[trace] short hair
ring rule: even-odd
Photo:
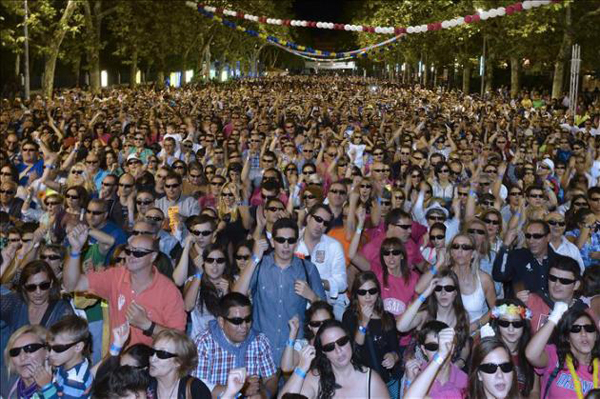
[[[550,260],[548,270],[555,269],[572,273],[574,277],[574,279],[579,280],[581,279],[581,270],[579,265],[576,260],[570,257],[557,254],[554,258]]]
[[[194,225],[202,224],[206,224],[206,223],[210,224],[211,228],[211,230],[215,230],[217,226],[217,221],[212,217],[208,215],[204,214],[199,214],[201,215],[195,215],[190,217],[185,220],[185,224],[188,230],[191,230]]]
[[[430,234],[433,229],[436,229],[444,231],[444,234],[447,230],[447,228],[445,224],[440,222],[437,222],[433,224],[432,225],[429,230],[429,232]]]
[[[592,194],[600,195],[600,187],[598,186],[594,186],[590,188],[589,187],[587,194],[588,198],[590,198]]]
[[[544,192],[544,188],[540,185],[536,184],[532,184],[525,189],[525,192],[526,196],[529,196],[532,190],[538,190]]]
[[[164,181],[176,179],[178,183],[178,184],[182,184],[182,176],[174,172],[169,172]]]
[[[119,366],[117,369],[111,370],[108,374],[104,376],[94,384],[93,395],[93,399],[120,399],[132,393],[136,393],[141,391],[145,391],[150,382],[149,374],[144,370],[130,366]]]
[[[334,216],[332,211],[330,207],[326,204],[320,203],[318,203],[314,205],[309,209],[308,214],[311,216],[315,215],[317,211],[321,209],[323,210],[330,215],[331,218],[335,217]]]
[[[537,224],[537,225],[541,225],[544,231],[544,234],[547,235],[550,233],[550,229],[548,223],[545,221],[537,219],[533,220],[530,220],[526,225],[524,230],[526,231],[530,226]]]
[[[400,208],[395,208],[391,210],[390,210],[386,216],[385,219],[385,225],[386,231],[389,227],[389,225],[398,223],[400,219],[406,218],[412,220],[412,216],[411,215]]]
[[[92,352],[92,336],[89,330],[88,322],[84,319],[75,315],[67,315],[50,327],[49,331],[51,336],[55,337],[59,334],[67,334],[71,336],[74,342],[83,342],[84,346],[83,355],[89,358]]]
[[[295,235],[295,238],[298,238],[299,234],[298,226],[296,222],[290,218],[280,218],[273,224],[272,231],[272,236],[275,237],[277,236],[277,232],[282,229],[288,228],[293,230]]]
[[[172,329],[164,329],[157,334],[153,341],[153,345],[162,340],[171,341],[175,347],[175,353],[178,355],[176,360],[179,364],[177,372],[180,377],[188,375],[191,371],[195,369],[198,363],[198,358],[197,349],[193,341],[184,333],[180,331]]]
[[[92,204],[95,204],[100,206],[103,210],[103,212],[107,212],[108,210],[108,203],[106,200],[98,198],[94,198],[89,201],[88,206]]]
[[[437,335],[444,329],[449,327],[446,323],[436,320],[430,320],[423,325],[417,335],[418,343],[421,345],[425,344],[426,339],[427,335],[432,334]]]
[[[232,307],[249,307],[252,312],[252,304],[247,296],[237,292],[230,292],[221,298],[219,302],[219,316],[224,318],[228,317],[229,311]]]
[[[9,338],[3,353],[4,359],[7,369],[9,375],[13,372],[11,364],[11,358],[12,358],[9,354],[10,349],[14,347],[15,342],[22,336],[26,334],[32,334],[38,337],[41,342],[40,343],[46,344],[48,340],[48,330],[40,325],[25,325],[16,330]]]
[[[137,363],[139,368],[144,368],[149,367],[149,362],[152,355],[152,348],[145,344],[138,343],[126,348],[121,354],[121,358],[123,355],[127,355],[133,358]]]

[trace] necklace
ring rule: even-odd
[[[578,399],[584,399],[582,387],[581,382],[578,376],[574,367],[572,355],[567,355],[566,362],[573,381],[574,386],[576,393]],[[593,360],[593,382],[594,390],[598,388],[599,371],[600,373],[599,366],[600,360],[597,358]]]
[[[179,379],[177,379],[172,388],[169,394],[166,398],[167,399],[172,399],[173,397],[173,393],[176,387],[177,388],[179,384]],[[159,396],[158,393],[158,386],[157,389],[157,397]]]

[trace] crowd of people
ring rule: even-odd
[[[600,97],[581,97],[574,116],[567,111],[568,99],[554,100],[536,91],[511,98],[501,91],[479,97],[441,88],[430,89],[371,79],[331,76],[265,78],[178,88],[110,88],[97,95],[79,89],[61,90],[51,99],[3,100],[0,111],[0,260],[1,398],[318,398],[496,398],[567,399],[600,398]]]

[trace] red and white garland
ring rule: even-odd
[[[199,6],[208,12],[216,14],[220,14],[265,24],[337,30],[374,33],[381,34],[392,34],[397,35],[405,33],[411,34],[452,28],[467,23],[475,23],[479,21],[503,16],[555,3],[561,2],[563,0],[526,0],[524,1],[515,3],[505,7],[501,7],[484,10],[474,14],[443,21],[407,27],[389,27],[342,24],[329,22],[319,22],[300,20],[295,20],[261,17],[232,10],[199,4]]]

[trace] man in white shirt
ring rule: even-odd
[[[328,205],[318,204],[310,208],[306,221],[306,226],[301,232],[295,252],[296,256],[309,260],[317,267],[326,292],[327,300],[333,307],[336,319],[341,320],[345,309],[349,302],[348,298],[345,293],[347,289],[347,282],[346,267],[343,247],[337,240],[327,235],[326,232],[333,218],[333,214]]]
[[[580,251],[577,246],[567,240],[564,235],[566,227],[564,215],[562,215],[558,212],[551,212],[546,217],[546,222],[548,223],[550,230],[550,239],[549,243],[553,250],[558,254],[572,258],[578,263],[582,273],[584,272],[585,268],[583,260]]]

